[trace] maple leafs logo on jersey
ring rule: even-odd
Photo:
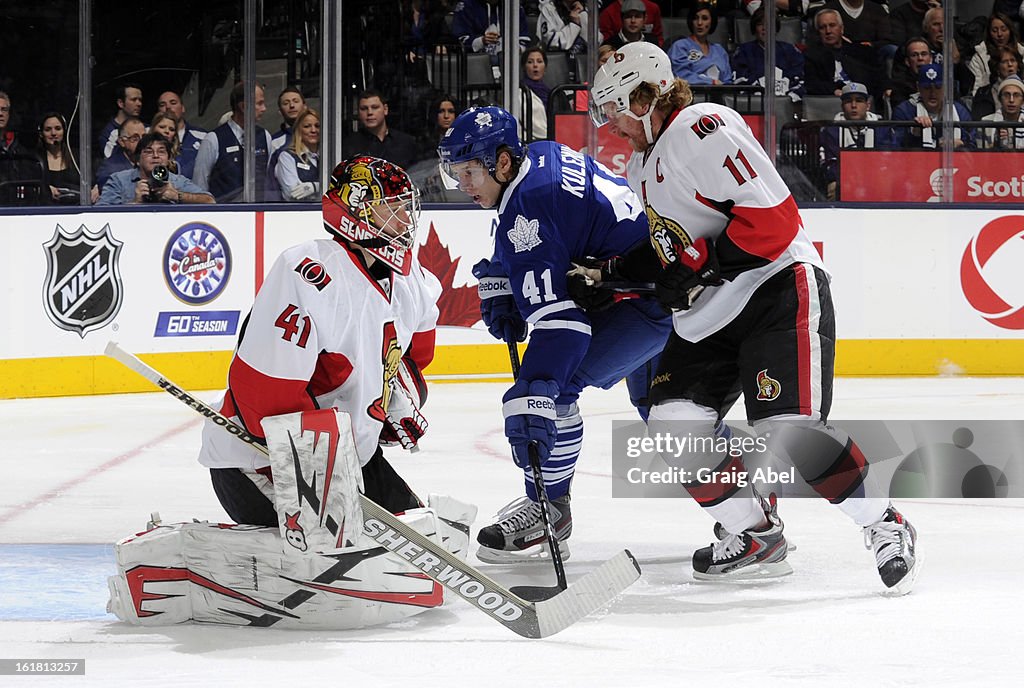
[[[529,220],[519,214],[515,220],[513,228],[509,230],[507,235],[513,246],[516,253],[529,251],[542,243],[539,233],[539,221],[535,219]]]
[[[702,116],[695,123],[691,125],[691,129],[697,136],[701,140],[713,133],[721,126],[725,126],[725,122],[719,113],[710,113]]]

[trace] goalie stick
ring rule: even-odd
[[[378,544],[410,564],[519,636],[535,639],[551,636],[611,602],[640,576],[640,566],[628,550],[622,551],[550,599],[534,602],[525,600],[399,520],[389,512],[360,494],[360,504],[364,512],[363,533]],[[105,347],[105,354],[131,369],[242,441],[264,453],[268,450],[243,428],[162,376],[159,372],[111,341]]]

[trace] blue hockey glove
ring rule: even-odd
[[[483,259],[472,268],[472,272],[479,282],[478,293],[481,303],[481,318],[493,337],[509,342],[526,340],[527,324],[520,314],[511,290],[509,280],[500,262]]]
[[[519,380],[503,396],[503,412],[505,419],[505,433],[512,448],[513,458],[517,466],[526,468],[530,466],[528,448],[531,442],[535,443],[541,466],[547,461],[555,443],[557,432],[555,424],[556,414],[555,400],[559,394],[559,387],[551,380],[537,380],[530,382]]]

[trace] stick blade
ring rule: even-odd
[[[640,577],[641,569],[634,556],[627,550],[623,550],[600,566],[572,584],[565,590],[551,598],[536,603],[539,637],[547,637],[563,630],[577,621],[609,604]]]
[[[563,589],[557,586],[539,586],[524,585],[520,586],[514,586],[510,588],[510,592],[515,595],[526,601],[535,602],[547,600],[563,592]]]

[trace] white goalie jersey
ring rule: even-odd
[[[405,277],[390,272],[388,279],[377,279],[360,254],[332,239],[302,243],[283,252],[269,272],[246,321],[229,370],[228,383],[220,412],[244,426],[254,437],[266,437],[260,423],[264,417],[318,408],[337,408],[350,414],[359,462],[363,466],[375,453],[390,395],[389,379],[396,373],[403,355],[412,358],[422,370],[432,359],[437,312],[436,302],[442,288],[435,277],[414,261],[411,273]],[[258,470],[269,465],[266,457],[207,421],[199,461],[207,467]]]
[[[715,245],[724,285],[706,288],[689,310],[675,312],[673,323],[676,333],[685,340],[697,342],[723,327],[739,314],[757,287],[788,265],[801,262],[824,268],[819,255],[804,232],[798,209],[791,193],[740,114],[727,107],[703,102],[676,112],[665,122],[660,136],[646,153],[634,153],[627,166],[628,182],[644,204],[648,216],[652,241],[664,264],[673,244],[687,246],[702,236]]]

